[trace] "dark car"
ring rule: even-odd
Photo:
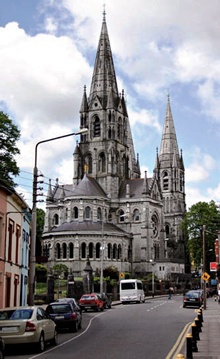
[[[83,294],[79,301],[79,306],[80,306],[82,310],[87,311],[87,309],[92,309],[96,311],[103,311],[105,306],[103,301],[100,296],[95,293],[91,293],[91,294]]]
[[[111,298],[108,294],[103,292],[104,293],[94,293],[97,294],[104,302],[104,307],[105,309],[109,309],[111,308],[111,304],[112,302]]]
[[[48,314],[49,318],[53,320],[56,324],[58,330],[61,329],[69,329],[70,331],[77,332],[79,328],[80,330],[82,327],[82,315],[81,310],[77,303],[70,298],[66,298],[66,300],[63,299],[49,304],[46,309],[46,313]]]
[[[188,306],[195,306],[200,307],[203,303],[203,294],[202,290],[190,290],[184,295],[183,300],[183,306],[184,308]]]
[[[0,359],[4,359],[5,357],[5,345],[4,341],[2,337],[0,337]]]

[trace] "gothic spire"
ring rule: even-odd
[[[176,135],[173,118],[172,115],[169,94],[168,96],[166,115],[163,130],[161,143],[160,152],[160,160],[167,159],[168,159],[167,156],[169,156],[169,160],[173,162],[173,156],[175,152],[177,156],[178,155],[179,155],[178,145]]]
[[[111,92],[115,98],[118,98],[118,91],[113,59],[107,27],[105,15],[105,10],[103,14],[103,19],[100,37],[97,51],[95,63],[92,80],[90,91],[89,102],[98,96],[104,108],[106,105],[108,96]]]

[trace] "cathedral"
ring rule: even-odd
[[[106,21],[105,11],[104,14],[91,83],[89,97],[85,86],[83,92],[80,110],[80,129],[88,129],[80,134],[80,138],[73,152],[73,173],[72,184],[60,185],[58,179],[55,186],[49,185],[46,203],[46,212],[42,246],[48,257],[48,269],[57,264],[65,264],[74,276],[83,276],[88,259],[94,272],[98,275],[104,270],[111,267],[118,271],[123,279],[124,272],[128,272],[134,277],[143,277],[148,273],[153,271],[158,278],[168,280],[185,272],[185,242],[181,229],[181,222],[186,211],[185,194],[185,173],[182,152],[179,152],[169,96],[167,100],[165,117],[161,141],[160,150],[155,149],[155,166],[152,178],[148,178],[147,171],[141,179],[139,156],[135,154],[124,90],[118,91],[117,81]]]

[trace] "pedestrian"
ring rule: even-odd
[[[168,291],[168,299],[171,300],[172,296],[172,291],[171,286]]]

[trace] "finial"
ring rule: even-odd
[[[167,90],[167,97],[169,103],[170,98],[169,87]]]
[[[84,85],[84,93],[86,93],[86,85]]]
[[[103,5],[103,22],[107,21],[106,20],[106,16],[105,7],[105,2]]]

